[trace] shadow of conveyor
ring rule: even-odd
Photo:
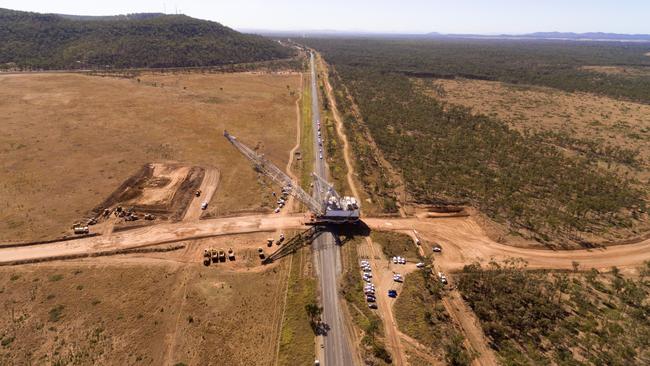
[[[303,247],[309,245],[324,232],[331,232],[335,239],[337,245],[343,245],[358,236],[364,237],[370,235],[370,229],[363,221],[359,221],[351,224],[331,225],[319,225],[313,226],[306,230],[292,237],[274,252],[265,258],[262,263],[269,264],[276,260],[283,258],[294,253]]]

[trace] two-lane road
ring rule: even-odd
[[[338,291],[338,276],[341,272],[340,249],[336,242],[332,232],[325,232],[316,239],[313,244],[315,266],[320,279],[320,292],[323,309],[323,322],[329,326],[328,334],[323,337],[324,345],[322,356],[321,365],[334,366],[344,366],[353,365],[353,359],[347,335],[347,330],[344,317],[339,300]],[[314,171],[320,176],[327,180],[328,174],[324,152],[318,142],[318,125],[320,119],[316,67],[313,53],[310,60],[311,67],[312,118],[314,147]],[[314,197],[320,198],[319,186],[315,181],[314,186]]]

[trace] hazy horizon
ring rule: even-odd
[[[116,15],[142,12],[175,14],[180,13],[197,18],[215,21],[236,29],[278,32],[340,32],[418,34],[436,32],[447,34],[517,35],[538,32],[568,32],[581,33],[594,32],[632,34],[650,34],[650,28],[647,16],[650,12],[650,2],[637,0],[623,0],[615,2],[600,0],[591,1],[579,0],[570,2],[551,0],[545,2],[504,0],[486,1],[460,0],[452,3],[439,1],[409,0],[397,4],[393,1],[381,0],[362,0],[354,2],[338,0],[331,0],[327,3],[289,0],[277,0],[272,2],[260,0],[224,1],[205,2],[194,0],[180,2],[143,0],[137,2],[122,0],[99,3],[92,3],[75,0],[65,0],[54,2],[40,0],[2,1],[0,7],[25,11],[79,15]]]

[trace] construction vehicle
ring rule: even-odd
[[[235,260],[235,256],[234,252],[232,248],[229,248],[228,253],[228,257],[230,261],[234,261]]]
[[[213,249],[210,249],[211,257],[213,263],[217,263],[219,259],[217,250]]]
[[[222,249],[221,248],[218,252],[218,257],[220,262],[225,262],[226,260],[226,255],[224,250]]]
[[[135,221],[139,219],[139,216],[135,215],[137,214],[131,213],[130,212],[125,215],[127,216],[124,216],[125,221]]]
[[[98,223],[96,222],[98,222],[96,218],[91,218],[87,221],[87,225],[94,225]]]
[[[151,214],[148,214],[148,213],[144,215],[144,219],[147,220],[155,220],[155,215]]]
[[[270,238],[268,238],[267,241],[267,245],[268,247],[272,247],[273,243],[274,243],[274,239]]]
[[[270,161],[266,159],[264,155],[258,153],[241,142],[235,137],[224,131],[224,137],[247,158],[254,164],[255,170],[267,176],[282,187],[284,194],[290,194],[307,206],[309,210],[313,213],[313,220],[309,224],[319,225],[328,224],[337,224],[354,223],[359,221],[360,209],[358,201],[353,197],[341,197],[330,183],[313,172],[312,176],[314,180],[313,186],[315,190],[315,198],[306,192],[286,174]],[[279,208],[276,208],[275,213],[279,212]]]
[[[73,230],[74,234],[79,235],[89,234],[89,227],[86,225],[77,224],[73,226]]]

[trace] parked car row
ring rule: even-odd
[[[361,270],[364,272],[362,277],[365,282],[367,282],[364,286],[364,294],[369,308],[373,309],[377,309],[375,291],[375,287],[372,281],[372,269],[369,262],[363,259],[360,263]]]

